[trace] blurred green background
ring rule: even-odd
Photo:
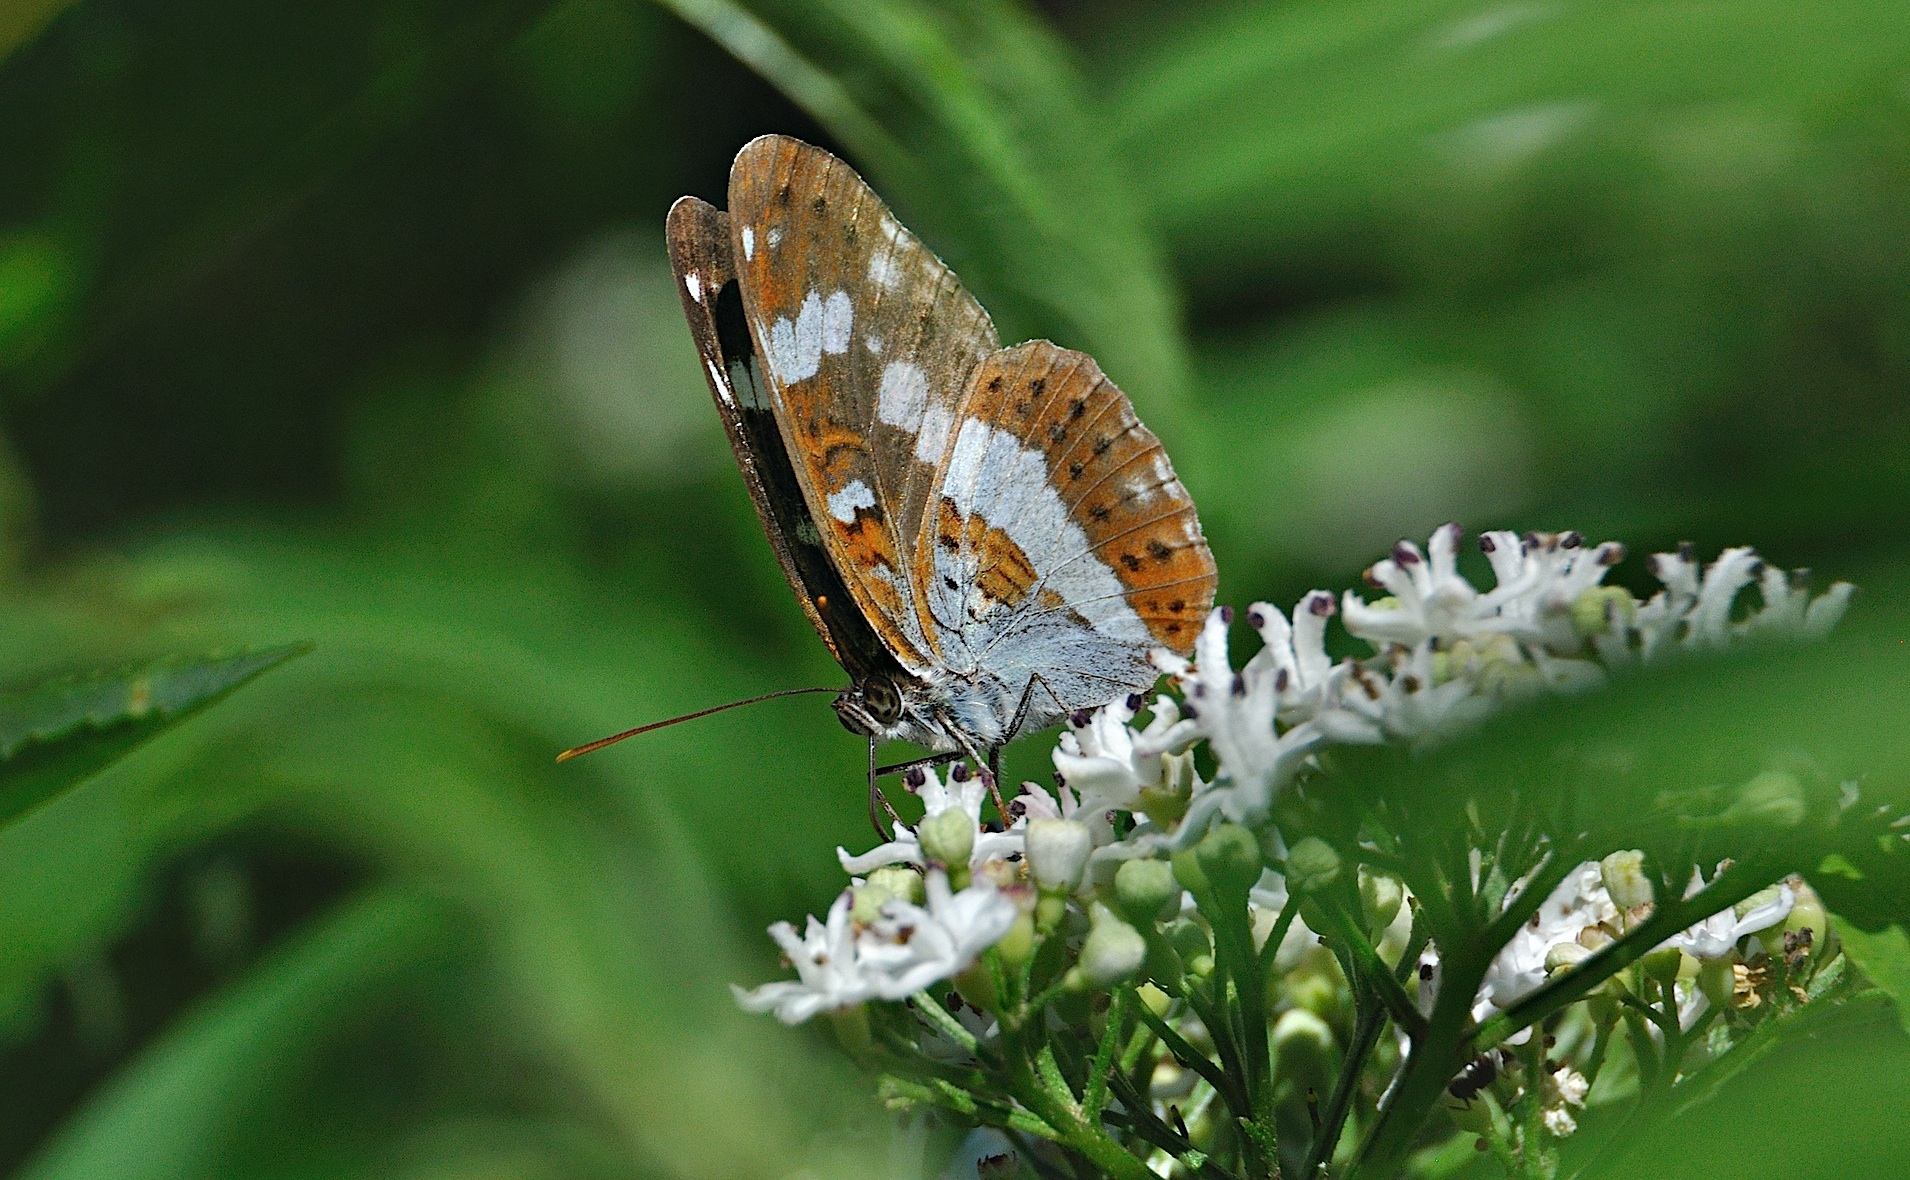
[[[771,689],[840,681],[780,580],[708,404],[663,256],[663,211],[683,192],[721,201],[730,156],[756,133],[791,132],[843,152],[983,298],[1009,341],[1042,335],[1095,353],[1163,438],[1200,506],[1231,602],[1345,585],[1392,540],[1455,518],[1473,527],[1576,528],[1650,549],[1747,543],[1888,600],[1904,588],[1910,455],[1910,4],[1607,0],[1303,0],[1190,4],[889,0],[292,0],[15,0],[0,7],[0,662],[6,681],[167,652],[314,639],[318,649],[0,835],[0,1162],[25,1177],[568,1177],[904,1174],[937,1168],[951,1135],[899,1136],[822,1036],[735,1013],[725,984],[777,971],[764,924],[825,907],[842,882],[832,847],[867,845],[859,745],[814,697],[735,711],[556,768],[555,750],[632,724]],[[1785,1050],[1676,1137],[1632,1152],[1640,1174],[1872,1175],[1905,1130],[1910,1045],[1889,1017]],[[1046,743],[1027,741],[1010,768],[1041,775]]]

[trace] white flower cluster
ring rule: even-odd
[[[1139,694],[1074,715],[1053,756],[1060,786],[1053,798],[1036,790],[1018,797],[1006,831],[982,822],[987,781],[958,764],[944,777],[917,770],[906,781],[926,806],[923,821],[863,855],[837,854],[855,884],[800,936],[785,922],[770,929],[799,977],[736,993],[745,1007],[794,1021],[873,999],[898,1000],[959,974],[1047,900],[1085,899],[1108,886],[1124,861],[1157,857],[1196,842],[1218,818],[1258,827],[1284,788],[1328,745],[1436,741],[1481,720],[1515,698],[1594,687],[1613,669],[1680,649],[1714,650],[1757,635],[1815,636],[1836,624],[1853,590],[1842,582],[1814,598],[1797,574],[1768,567],[1750,549],[1731,549],[1702,569],[1687,552],[1657,555],[1650,566],[1665,588],[1644,603],[1602,580],[1624,553],[1615,543],[1587,547],[1579,536],[1487,532],[1479,540],[1497,584],[1482,591],[1458,572],[1459,528],[1436,530],[1425,549],[1406,541],[1366,573],[1381,599],[1311,591],[1287,614],[1256,603],[1246,615],[1263,645],[1238,671],[1228,656],[1229,608],[1210,614],[1189,660],[1158,650],[1154,661],[1179,685],[1183,704],[1161,695],[1142,729],[1131,724],[1147,704]],[[1592,865],[1576,871],[1496,961],[1480,995],[1481,1012],[1504,1008],[1541,983],[1560,945],[1621,918]],[[1723,915],[1682,935],[1694,956],[1756,928]],[[1372,655],[1336,660],[1326,654],[1327,623],[1337,612],[1349,634],[1372,645]],[[1190,747],[1202,740],[1211,748],[1218,771],[1213,783],[1198,777]],[[1747,613],[1738,600],[1754,584],[1762,601]],[[1133,824],[1118,841],[1111,816],[1126,812]],[[1262,885],[1285,889],[1271,872]]]
[[[832,905],[825,922],[809,916],[805,933],[799,938],[790,923],[778,922],[769,931],[797,972],[798,979],[772,982],[751,991],[731,986],[740,1005],[751,1012],[774,1011],[783,1022],[796,1025],[821,1012],[873,1000],[902,1000],[969,967],[978,955],[1006,935],[1021,912],[1014,899],[990,882],[982,881],[958,892],[952,891],[945,872],[935,868],[925,875],[926,906],[919,906],[898,897],[883,901],[872,921],[858,919],[853,913],[856,889],[845,890]]]
[[[1109,751],[1107,773],[1082,790],[1099,806],[1124,807],[1161,782],[1160,756],[1205,738],[1219,767],[1215,783],[1198,783],[1175,843],[1196,839],[1216,816],[1251,824],[1263,820],[1279,793],[1322,747],[1333,744],[1426,743],[1452,736],[1518,699],[1597,687],[1611,669],[1654,660],[1674,650],[1716,650],[1753,637],[1817,637],[1836,625],[1854,589],[1842,582],[1813,598],[1804,571],[1780,571],[1747,548],[1730,549],[1702,569],[1687,550],[1654,556],[1650,568],[1664,588],[1645,602],[1602,580],[1625,554],[1617,542],[1588,546],[1578,534],[1486,533],[1478,539],[1497,584],[1482,591],[1458,571],[1461,529],[1451,524],[1436,530],[1425,549],[1405,540],[1366,573],[1367,581],[1386,595],[1371,602],[1349,590],[1337,604],[1347,633],[1372,645],[1373,655],[1334,661],[1325,653],[1326,623],[1337,607],[1329,593],[1312,591],[1288,615],[1258,603],[1247,613],[1264,646],[1236,672],[1227,653],[1232,611],[1220,607],[1209,617],[1190,660],[1159,651],[1155,661],[1181,688],[1186,704],[1181,714],[1159,710],[1146,730],[1120,732],[1136,710],[1131,700],[1078,724],[1055,763],[1071,784],[1082,771],[1074,752]],[[1744,590],[1758,587],[1756,608],[1743,610]]]
[[[774,1011],[784,1023],[797,1024],[819,1013],[875,1000],[901,1000],[969,968],[980,954],[1001,940],[1033,903],[1018,884],[1015,864],[1023,853],[1028,820],[1024,817],[1007,831],[989,831],[979,819],[987,788],[985,779],[959,764],[944,779],[931,771],[910,771],[907,785],[925,804],[925,816],[913,829],[899,828],[896,838],[858,857],[837,849],[844,870],[857,875],[821,921],[811,916],[800,938],[789,923],[777,923],[768,930],[799,977],[748,990],[732,988],[746,1011]],[[896,864],[922,870],[923,905],[859,876]],[[939,853],[967,847],[963,864],[949,865]],[[965,882],[958,890],[950,873]]]
[[[1565,970],[1622,935],[1651,912],[1650,889],[1636,869],[1641,856],[1634,852],[1620,852],[1601,861],[1582,862],[1569,873],[1490,963],[1470,1012],[1477,1023],[1501,1013],[1537,990],[1551,974]],[[1785,922],[1797,902],[1797,892],[1785,881],[1740,906],[1726,908],[1666,940],[1659,949],[1678,949],[1700,962],[1727,960],[1737,954],[1741,940]],[[1429,949],[1421,958],[1419,1003],[1423,1011],[1430,1011],[1439,981],[1437,953]],[[1703,1012],[1703,995],[1691,988],[1688,1009],[1682,1014],[1687,1022]],[[1696,868],[1684,897],[1694,897],[1706,884]],[[1516,888],[1508,893],[1507,905],[1519,895]]]

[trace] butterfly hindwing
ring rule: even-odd
[[[919,670],[933,662],[931,643],[923,633],[908,561],[956,410],[977,364],[999,346],[987,314],[939,259],[901,225],[851,168],[825,151],[783,137],[765,136],[744,147],[732,169],[729,196],[732,250],[752,334],[763,359],[764,383],[813,519],[868,620],[905,665]]]
[[[1217,575],[1190,497],[1175,476],[1158,439],[1139,422],[1128,399],[1087,355],[1037,341],[993,353],[978,366],[956,416],[930,508],[913,549],[913,578],[926,589],[923,624],[943,660],[956,670],[984,669],[1016,688],[1038,673],[1049,689],[1030,698],[1033,725],[1065,711],[1144,687],[1156,678],[1146,656],[1152,646],[1187,652],[1212,601]]]

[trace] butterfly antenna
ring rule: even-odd
[[[606,747],[653,730],[700,718],[724,711],[782,697],[822,692],[840,693],[840,688],[822,687],[810,687],[776,691],[743,700],[735,701],[644,725],[568,749],[557,755],[556,761],[561,763]]]

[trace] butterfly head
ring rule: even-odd
[[[906,713],[902,692],[896,681],[886,674],[876,673],[864,677],[854,686],[838,695],[832,705],[845,728],[861,736],[884,738],[892,736],[903,723]]]
[[[864,676],[851,688],[839,694],[832,703],[840,721],[851,733],[880,740],[904,740],[939,750],[956,748],[940,719],[942,711],[937,708],[937,693],[926,683],[877,671]]]

